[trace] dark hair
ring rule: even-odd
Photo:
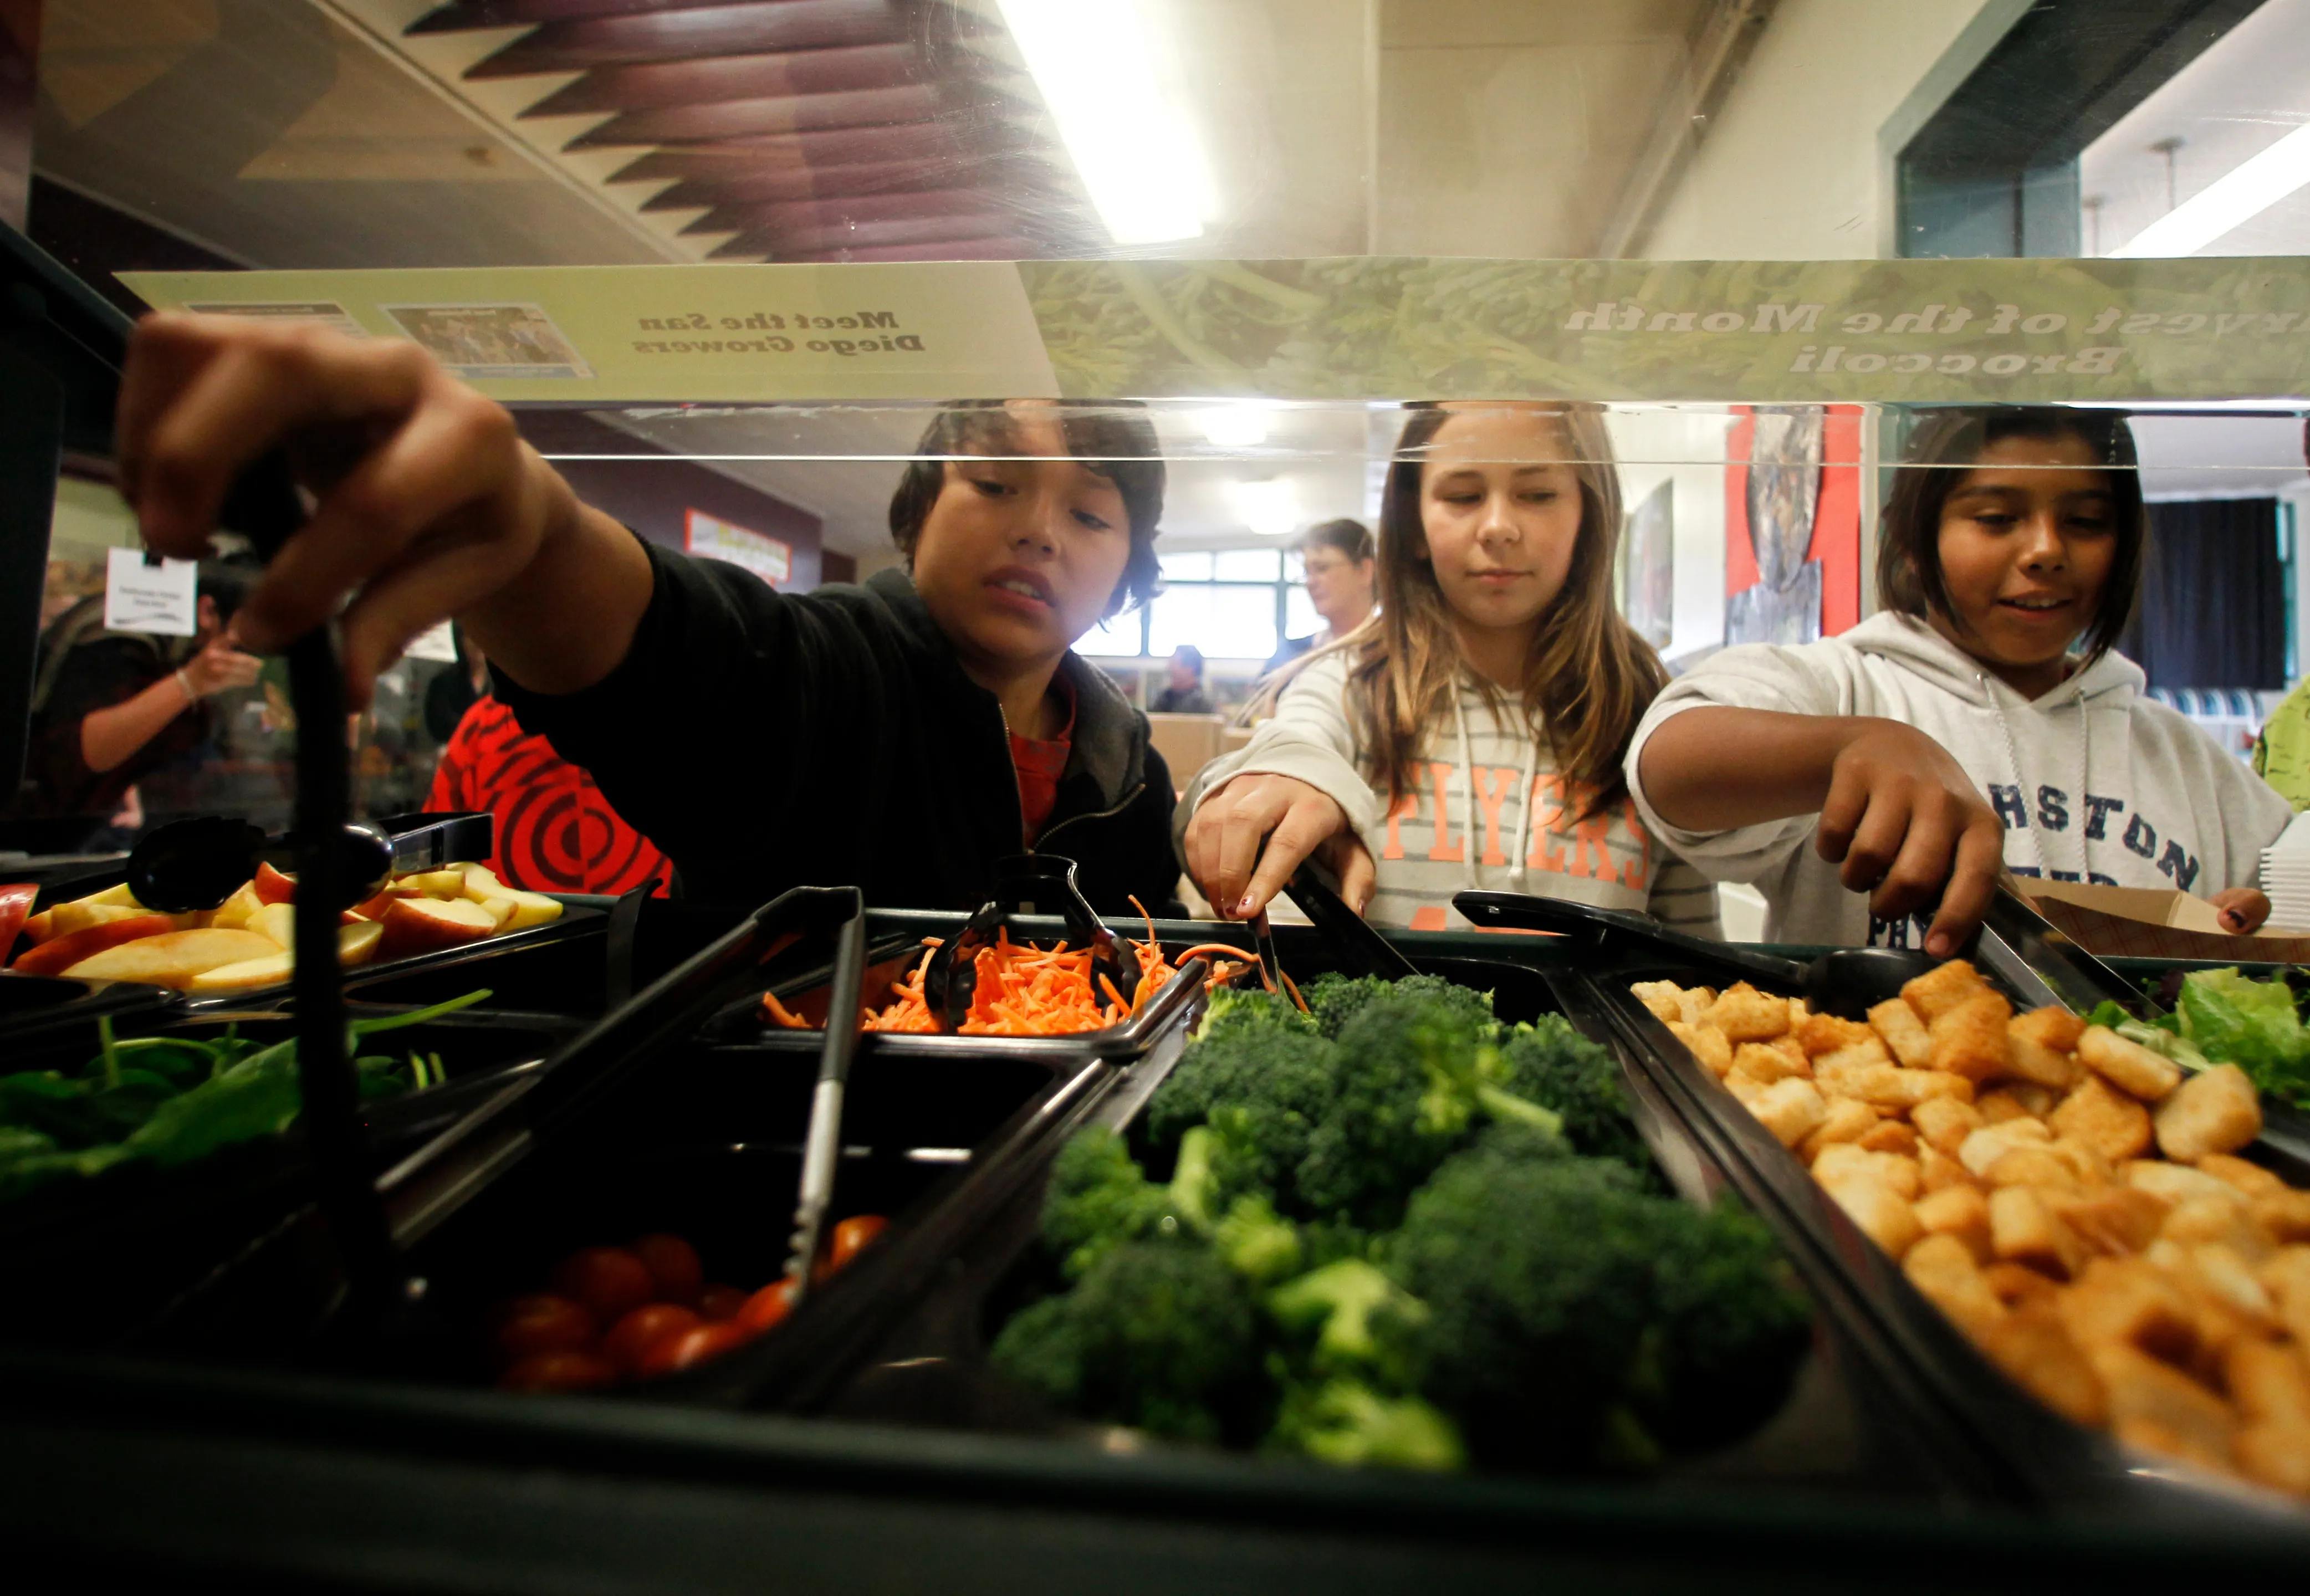
[[[1060,425],[1068,450],[1093,472],[1113,483],[1124,500],[1131,546],[1123,575],[1106,613],[1151,599],[1159,589],[1159,564],[1153,548],[1163,506],[1167,473],[1154,427],[1133,401],[1108,401],[1094,409],[1070,405],[1060,412]],[[893,541],[911,563],[921,531],[946,483],[946,461],[953,455],[1011,450],[1015,447],[1016,419],[1001,400],[972,400],[944,405],[925,431],[893,493],[888,516]]]
[[[1174,652],[1174,658],[1184,661],[1191,665],[1199,680],[1203,676],[1205,661],[1199,648],[1193,645],[1180,645]]]
[[[1320,524],[1308,529],[1298,542],[1303,555],[1322,547],[1335,550],[1353,563],[1361,564],[1375,559],[1376,547],[1372,533],[1362,523],[1351,518],[1340,518]]]
[[[2010,437],[2054,441],[2071,437],[2085,444],[2109,480],[2117,545],[2094,615],[2082,636],[2083,653],[2089,663],[2113,648],[2133,614],[2145,560],[2148,519],[2139,476],[2137,450],[2123,412],[2050,406],[1954,407],[1929,412],[1919,424],[1897,470],[1880,524],[1876,579],[1881,607],[1921,619],[1936,611],[1961,628],[1947,587],[1938,549],[1941,514],[1947,499],[1988,448]]]
[[[219,625],[230,620],[245,602],[248,592],[263,570],[257,566],[203,559],[198,568],[195,588],[196,597],[209,597],[214,602]]]

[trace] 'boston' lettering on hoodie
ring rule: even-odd
[[[1922,946],[1924,920],[1885,921],[1870,914],[1865,895],[1848,892],[1814,847],[1815,814],[1716,833],[1687,832],[1663,824],[1637,780],[1641,752],[1652,732],[1672,714],[1706,705],[1820,716],[1880,717],[1908,724],[1935,739],[1958,759],[2006,825],[2005,863],[2016,874],[2126,887],[2189,890],[2201,896],[2256,883],[2261,852],[2294,820],[2289,804],[2180,713],[2146,698],[2140,667],[2111,652],[2037,698],[2027,700],[1926,624],[1899,613],[1880,612],[1837,638],[1802,646],[1752,646],[1726,649],[1670,685],[1640,724],[1627,765],[1641,816],[1663,842],[1715,880],[1755,882],[1768,900],[1767,939],[1803,943]]]

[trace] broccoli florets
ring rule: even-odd
[[[1472,1455],[1491,1466],[1549,1469],[1655,1461],[1663,1441],[1686,1439],[1657,1431],[1663,1413],[1690,1394],[1696,1381],[1753,1359],[1770,1366],[1783,1387],[1801,1344],[1789,1337],[1802,1305],[1787,1293],[1770,1248],[1748,1245],[1743,1225],[1645,1191],[1636,1172],[1617,1162],[1573,1157],[1519,1127],[1501,1127],[1446,1164],[1412,1200],[1390,1252],[1393,1272],[1431,1312],[1417,1336],[1418,1388],[1461,1424]],[[1710,1249],[1732,1244],[1723,1269],[1712,1262]]]
[[[1493,1078],[1504,1072],[1487,1003],[1438,1002],[1434,993],[1408,979],[1367,997],[1340,1031],[1338,1088],[1298,1168],[1295,1192],[1301,1205],[1314,1215],[1338,1215],[1364,1227],[1385,1229],[1399,1218],[1404,1198],[1489,1115],[1524,1118],[1541,1129],[1553,1128],[1554,1116],[1505,1092]]]
[[[1269,1313],[1287,1331],[1308,1340],[1308,1366],[1319,1374],[1374,1377],[1396,1389],[1410,1373],[1405,1349],[1429,1318],[1427,1308],[1371,1262],[1350,1257],[1328,1264],[1269,1291],[1264,1302]]]
[[[1464,1460],[1459,1436],[1450,1418],[1417,1397],[1385,1398],[1354,1380],[1335,1379],[1316,1387],[1296,1387],[1287,1395],[1280,1419],[1267,1444],[1271,1449],[1301,1453],[1335,1465],[1384,1467],[1442,1471],[1460,1469]]]
[[[1287,1278],[1301,1268],[1305,1252],[1297,1227],[1278,1216],[1264,1195],[1246,1195],[1237,1199],[1214,1227],[1211,1241],[1220,1257],[1239,1274],[1258,1284]]]
[[[1726,1196],[1706,1211],[1670,1202],[1654,1258],[1654,1321],[1637,1366],[1637,1395],[1648,1428],[1672,1448],[1688,1452],[1726,1444],[1763,1422],[1783,1404],[1811,1335],[1811,1308],[1767,1226],[1736,1200]]]
[[[1650,1175],[1653,1162],[1629,1116],[1618,1063],[1608,1052],[1585,1037],[1560,1016],[1547,1015],[1533,1023],[1516,1026],[1501,1050],[1505,1069],[1500,1084],[1515,1095],[1555,1112],[1561,1118],[1564,1135],[1576,1152],[1612,1158]]]
[[[1495,1023],[1490,996],[1431,976],[1414,976],[1393,981],[1375,976],[1352,977],[1332,972],[1320,976],[1303,992],[1316,1028],[1325,1037],[1337,1038],[1349,1022],[1373,999],[1383,996],[1414,995],[1425,997],[1463,1015],[1471,1024],[1481,1028]]]
[[[1042,1228],[1045,1241],[1058,1256],[1062,1273],[1071,1279],[1081,1276],[1108,1250],[1133,1240],[1189,1238],[1209,1233],[1221,1209],[1211,1155],[1213,1140],[1209,1131],[1198,1129],[1184,1139],[1177,1175],[1169,1184],[1150,1183],[1114,1132],[1096,1127],[1077,1133],[1055,1158],[1046,1193]]]
[[[1069,1292],[1032,1305],[1012,1319],[993,1344],[992,1357],[1001,1370],[1054,1405],[1085,1418],[1130,1426],[1168,1436],[1201,1441],[1255,1437],[1265,1418],[1261,1392],[1258,1325],[1246,1284],[1207,1249],[1158,1242],[1125,1244],[1105,1252]]]
[[[1333,1045],[1314,1034],[1263,1025],[1232,1027],[1194,1042],[1147,1106],[1146,1124],[1151,1146],[1159,1151],[1173,1147],[1189,1127],[1215,1121],[1229,1142],[1228,1183],[1242,1188],[1281,1192],[1306,1152],[1309,1139],[1337,1091],[1338,1052]]]

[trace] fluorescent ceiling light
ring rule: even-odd
[[[1203,412],[1198,419],[1201,429],[1212,447],[1223,448],[1249,448],[1264,443],[1270,434],[1271,414],[1267,407],[1255,404],[1219,405]]]
[[[1264,480],[1238,481],[1232,488],[1236,507],[1248,530],[1264,536],[1286,537],[1298,528],[1300,512],[1296,492],[1289,480],[1281,477]]]
[[[2114,257],[2168,257],[2192,256],[2310,182],[2310,126],[2291,133],[2222,176],[2108,254]]]
[[[999,0],[1000,10],[1097,210],[1118,245],[1152,244],[1199,237],[1217,211],[1211,176],[1199,137],[1176,86],[1166,83],[1137,0]]]

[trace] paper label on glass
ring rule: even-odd
[[[107,629],[189,638],[197,632],[197,562],[167,558],[150,564],[143,550],[116,547],[108,551],[104,621]]]

